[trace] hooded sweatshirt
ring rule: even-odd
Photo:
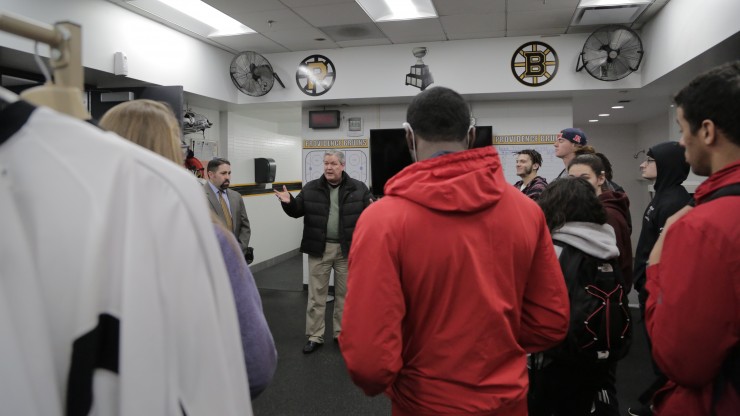
[[[616,238],[616,243],[619,250],[619,264],[622,276],[625,283],[625,288],[628,293],[632,285],[633,279],[633,260],[631,238],[632,227],[630,223],[629,206],[629,199],[625,192],[607,191],[599,194],[599,199],[602,203],[606,211],[607,217],[607,223],[613,228]]]
[[[685,162],[684,149],[676,142],[665,142],[649,148],[647,155],[655,159],[657,174],[654,186],[655,194],[644,213],[642,221],[642,228],[635,255],[634,278],[634,288],[642,293],[645,283],[645,271],[649,255],[663,228],[667,219],[676,212],[689,203],[691,196],[681,184],[687,177],[691,167]],[[641,293],[641,301],[646,296]]]
[[[600,224],[585,222],[568,222],[560,228],[554,231],[552,235],[553,240],[562,242],[582,251],[587,254],[602,260],[607,260],[619,256],[619,251],[616,245],[615,234],[613,228],[607,224]],[[555,249],[559,258],[562,248],[556,245]]]
[[[566,287],[541,209],[533,201],[505,181],[497,151],[491,146],[441,156],[411,164],[386,183],[385,197],[369,206],[359,219],[349,258],[348,288],[339,343],[352,380],[370,396],[384,392],[391,398],[394,415],[526,415],[527,385],[526,353],[546,350],[556,345],[566,336],[569,319],[569,303]]]

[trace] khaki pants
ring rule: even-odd
[[[333,336],[337,337],[341,330],[341,321],[347,286],[347,274],[348,264],[347,259],[343,257],[340,244],[336,243],[326,243],[326,248],[322,257],[308,256],[309,277],[308,286],[308,298],[306,318],[306,334],[309,341],[323,343],[325,328],[325,310],[331,270],[334,269],[334,281],[335,295],[333,319]]]

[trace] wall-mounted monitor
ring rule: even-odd
[[[476,137],[474,142],[471,148],[477,148],[489,146],[493,146],[492,130],[492,126],[476,126]]]
[[[340,124],[340,110],[324,110],[316,111],[309,111],[309,128],[314,129],[335,129],[339,128]]]

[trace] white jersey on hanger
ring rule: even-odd
[[[251,405],[234,302],[228,277],[199,183],[181,167],[149,151],[88,124],[44,108],[35,108],[24,102],[16,102],[0,113],[0,316],[0,413],[11,415],[97,414],[102,415],[252,415]]]

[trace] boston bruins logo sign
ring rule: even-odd
[[[326,57],[322,55],[311,55],[304,59],[299,66],[296,73],[296,81],[301,91],[310,96],[319,96],[329,91],[333,85],[336,78],[336,70],[333,63]]]
[[[525,85],[534,87],[543,85],[549,82],[556,74],[558,69],[559,63],[556,52],[548,45],[542,42],[532,41],[521,46],[513,55],[511,61],[511,68],[514,75],[518,81]]]

